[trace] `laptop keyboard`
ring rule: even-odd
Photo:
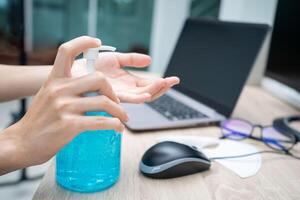
[[[152,108],[160,113],[168,119],[173,121],[174,120],[182,120],[198,118],[203,118],[207,117],[207,116],[200,112],[192,108],[177,100],[173,98],[168,95],[163,95],[163,96],[156,100],[146,104],[148,105]]]

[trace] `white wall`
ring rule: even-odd
[[[222,20],[234,21],[245,22],[252,22],[256,23],[258,22],[262,23],[266,23],[270,25],[273,25],[274,15],[277,4],[277,0],[222,0],[221,3],[219,17]]]
[[[164,72],[177,41],[178,37],[186,19],[189,15],[190,5],[190,0],[174,0],[170,1],[166,0],[154,0],[154,10],[152,24],[152,28],[150,48],[150,54],[152,57],[152,63],[149,71],[160,73]]]

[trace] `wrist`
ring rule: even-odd
[[[20,138],[16,136],[19,133],[18,126],[19,125],[15,124],[2,131],[4,132],[0,134],[0,144],[1,148],[0,157],[0,175],[3,174],[19,169],[26,167],[26,163],[23,155],[24,155],[22,148],[22,146],[20,146]]]

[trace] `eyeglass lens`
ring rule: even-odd
[[[221,127],[224,138],[225,137],[229,139],[238,140],[244,139],[249,137],[250,136],[253,129],[253,125],[249,122],[237,119],[231,119],[224,121],[221,123]],[[266,144],[272,148],[279,150],[287,150],[291,148],[294,144],[295,142],[295,138],[291,136],[285,135],[281,133],[271,126],[267,127],[262,128],[262,136],[261,140]]]
[[[281,133],[274,128],[270,126],[271,127],[267,127],[263,128],[262,133],[262,139],[266,144],[275,149],[282,150],[287,150],[291,148],[294,144],[295,142],[295,138],[291,136],[285,135]]]
[[[245,121],[240,120],[236,119],[230,119],[232,120],[227,120],[223,122],[222,122],[221,126],[223,135],[227,138],[235,140],[240,140],[249,137],[251,133],[253,128],[251,124]]]

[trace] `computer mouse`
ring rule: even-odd
[[[173,178],[179,177],[204,171],[209,169],[211,165],[211,161],[201,152],[194,148],[187,145],[175,142],[169,141],[158,143],[156,144],[146,151],[141,160],[140,165],[140,170],[144,175],[148,177],[160,179]]]

